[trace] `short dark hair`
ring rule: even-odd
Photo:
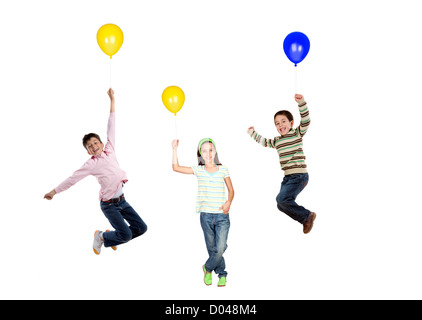
[[[285,110],[280,110],[282,111],[278,111],[274,116],[274,121],[275,119],[278,115],[282,115],[286,116],[289,121],[293,121],[294,120],[293,116],[289,111]]]
[[[198,149],[197,148],[197,153],[198,165],[201,166],[205,165],[205,161],[202,157]],[[222,165],[219,160],[218,156],[217,151],[215,152],[214,163],[217,165]],[[203,143],[211,143],[212,145],[212,142],[208,141]]]
[[[86,134],[83,138],[83,142],[82,140],[84,148],[88,150],[86,146],[88,142],[91,138],[95,138],[99,140],[101,144],[102,142],[98,134],[92,133],[88,133],[90,134]]]

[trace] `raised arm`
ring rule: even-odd
[[[110,98],[110,114],[107,127],[107,143],[105,147],[105,150],[110,151],[110,147],[113,151],[115,148],[115,125],[116,121],[115,116],[115,101],[114,92],[112,88],[110,88],[107,92]]]
[[[298,104],[301,119],[299,127],[299,131],[301,136],[303,137],[309,128],[310,122],[309,110],[306,102],[303,96],[304,95],[296,94],[295,99]]]
[[[273,139],[269,139],[265,138],[260,135],[255,131],[254,127],[249,127],[251,128],[248,128],[247,132],[256,142],[265,147],[271,148],[275,148],[275,142]]]
[[[173,140],[172,143],[173,152],[172,159],[172,165],[173,171],[185,174],[194,174],[193,169],[190,167],[179,166],[177,154],[177,149],[179,142],[179,140]]]

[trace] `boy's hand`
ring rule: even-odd
[[[115,111],[115,103],[114,92],[112,88],[110,88],[107,92],[108,96],[109,94],[110,100],[110,113],[116,112]]]
[[[112,101],[114,100],[114,91],[111,87],[107,92],[109,96]]]
[[[255,130],[253,126],[252,126],[248,128],[247,132],[249,135],[249,130],[251,129]]]
[[[179,141],[180,140],[176,139],[172,141],[172,147],[173,149],[177,149],[179,142]]]
[[[56,191],[54,190],[50,191],[49,193],[45,194],[44,199],[51,200],[52,200],[54,196],[56,193]]]
[[[304,95],[299,94],[295,94],[295,101],[298,102],[305,97],[302,96]]]

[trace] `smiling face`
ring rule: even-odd
[[[275,125],[278,132],[281,136],[283,136],[287,134],[293,126],[294,121],[289,121],[287,117],[284,115],[277,115],[274,120]]]
[[[86,149],[88,150],[88,154],[93,155],[91,156],[99,155],[102,153],[104,146],[104,144],[94,137],[93,137],[89,139],[86,144]]]
[[[201,149],[201,155],[204,160],[206,164],[213,164],[215,155],[216,154],[214,146],[211,142],[206,142],[202,144]]]

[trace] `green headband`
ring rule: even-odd
[[[216,147],[216,145],[214,141],[210,138],[205,138],[201,140],[198,145],[198,150],[201,156],[202,156],[201,152],[201,148],[202,144],[206,142],[210,142],[214,145],[215,151],[216,152],[217,152]]]

